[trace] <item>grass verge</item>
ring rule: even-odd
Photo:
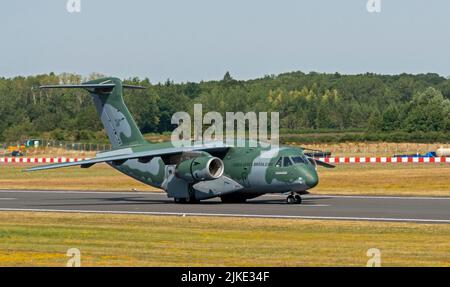
[[[82,169],[78,167],[74,167],[44,171],[27,173],[22,170],[32,165],[18,164],[16,165],[0,165],[0,189],[17,189],[52,190],[99,190],[122,191],[130,191],[134,189],[145,191],[155,191],[156,189],[141,183],[119,172],[105,164],[99,164],[87,169]]]
[[[0,217],[0,266],[65,266],[68,259],[65,254],[69,248],[78,248],[81,252],[81,266],[365,266],[368,259],[366,253],[369,248],[378,248],[381,252],[382,266],[450,266],[450,225],[429,224],[293,220],[198,217],[168,217],[133,215],[67,214],[56,213],[1,212]]]
[[[319,169],[320,181],[319,186],[311,191],[317,194],[335,194],[358,195],[387,195],[410,196],[450,196],[450,164],[368,164],[360,165],[342,164],[333,169]]]

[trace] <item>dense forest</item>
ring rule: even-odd
[[[143,133],[161,133],[174,130],[170,120],[173,113],[180,111],[192,111],[194,103],[202,103],[204,113],[213,110],[221,113],[243,111],[275,111],[280,112],[280,123],[283,134],[355,132],[363,140],[409,140],[450,141],[450,80],[436,74],[402,75],[384,75],[372,74],[350,75],[294,72],[277,75],[270,75],[257,79],[244,81],[236,80],[227,72],[222,80],[196,83],[175,83],[169,80],[164,83],[153,83],[148,79],[131,78],[125,79],[126,83],[145,86],[145,90],[125,91],[125,101]],[[41,90],[36,87],[45,84],[71,84],[78,83],[102,76],[95,73],[87,78],[72,74],[55,75],[54,73],[27,77],[0,78],[0,141],[16,141],[32,137],[38,137],[57,140],[86,141],[106,141],[105,135],[89,95],[84,90]]]

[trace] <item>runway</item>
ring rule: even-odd
[[[365,196],[326,196],[310,195],[304,196],[304,203],[300,205],[289,205],[285,203],[285,196],[279,195],[268,195],[251,200],[244,204],[224,204],[216,199],[208,200],[198,204],[176,204],[163,193],[133,192],[96,192],[74,191],[34,191],[12,190],[0,190],[0,211],[34,211],[102,213],[161,215],[188,216],[254,217],[263,218],[316,219],[345,220],[388,221],[432,223],[450,223],[450,198],[416,197],[387,197]]]

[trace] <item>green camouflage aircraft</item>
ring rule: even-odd
[[[151,186],[165,190],[169,198],[174,198],[176,203],[191,203],[220,196],[222,202],[242,202],[269,193],[282,193],[287,195],[287,202],[291,204],[303,202],[301,196],[318,184],[317,164],[327,167],[335,167],[305,154],[303,148],[285,147],[270,148],[257,144],[255,148],[246,141],[245,147],[236,147],[219,142],[214,142],[186,147],[177,147],[171,142],[152,144],[145,140],[123,101],[123,89],[142,89],[142,87],[126,85],[116,78],[104,78],[77,85],[48,85],[40,88],[82,88],[87,90],[93,98],[95,106],[112,146],[112,150],[100,153],[94,158],[76,162],[61,163],[34,167],[25,171],[36,171],[75,166],[86,168],[98,163],[106,163],[117,170],[135,179]]]

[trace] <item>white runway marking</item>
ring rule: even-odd
[[[308,198],[341,198],[346,199],[344,198],[355,199],[400,199],[421,200],[450,200],[450,197],[431,197],[409,196],[379,196],[373,195],[375,196],[355,195],[326,195],[322,194],[318,195],[312,194],[307,194],[309,195],[304,195],[301,197]],[[269,197],[283,197],[283,195],[275,194],[266,194],[262,196]]]
[[[345,198],[366,199],[396,199],[423,200],[450,200],[450,198],[448,197],[430,197],[410,196],[374,196],[354,195],[356,196],[348,195],[321,195],[318,197],[338,198]],[[312,196],[316,197],[318,196],[316,196],[312,194]]]
[[[0,200],[15,200],[18,198],[0,198]]]
[[[46,212],[76,213],[99,214],[118,214],[141,215],[154,215],[179,216],[183,217],[188,216],[217,217],[235,217],[258,218],[266,218],[289,219],[301,219],[324,220],[352,220],[375,221],[398,222],[442,223],[450,223],[450,220],[424,219],[398,218],[391,218],[351,217],[305,216],[274,215],[262,215],[240,214],[201,213],[165,212],[143,212],[121,211],[104,211],[82,210],[71,210],[49,209],[38,209],[4,208],[0,208],[0,211]]]
[[[331,205],[327,204],[308,204],[302,203],[304,204],[295,204],[291,206],[296,207],[302,207],[300,208],[307,207],[328,207]]]
[[[77,191],[51,190],[0,190],[0,193],[44,193],[65,194],[116,194],[137,195],[165,195],[165,193],[161,192],[151,192],[139,191],[141,192],[131,191],[129,192],[123,191]]]

